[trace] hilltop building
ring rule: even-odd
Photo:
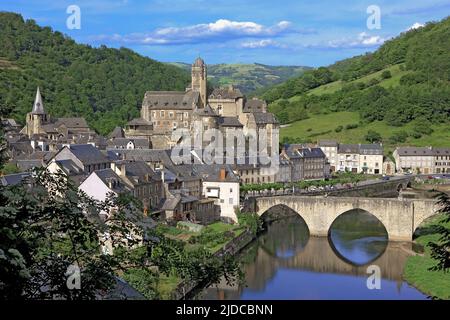
[[[210,95],[207,94],[207,67],[203,59],[197,58],[191,68],[191,85],[184,91],[150,91],[145,93],[142,105],[140,118],[131,120],[125,127],[125,138],[130,139],[147,138],[152,149],[170,149],[180,141],[173,141],[172,136],[173,131],[180,128],[188,130],[193,137],[194,129],[194,123],[201,123],[203,132],[209,129],[218,129],[224,134],[243,129],[244,134],[248,133],[249,129],[267,129],[269,152],[278,144],[279,123],[273,114],[267,112],[267,106],[265,102],[257,99],[247,100],[240,90],[232,86],[214,89]]]

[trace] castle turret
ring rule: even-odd
[[[192,74],[191,72],[192,80],[192,91],[200,93],[200,107],[205,107],[207,104],[207,70],[205,62],[200,58],[201,57],[197,58],[192,66]]]

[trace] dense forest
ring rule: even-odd
[[[382,119],[392,126],[401,126],[417,118],[425,124],[447,122],[450,118],[450,17],[439,22],[431,22],[424,27],[408,31],[382,45],[377,51],[338,62],[330,66],[307,71],[302,76],[289,80],[282,84],[266,90],[261,96],[271,103],[270,108],[278,117],[282,124],[308,118],[311,114],[327,113],[339,111],[358,111],[364,123]],[[403,75],[397,82],[390,85],[382,85],[382,81],[392,76],[388,69],[396,65]],[[339,90],[324,94],[314,94],[314,89],[319,89],[328,84],[339,84]],[[380,71],[380,76],[365,82],[357,80]]]
[[[86,45],[81,45],[59,32],[47,27],[39,27],[34,20],[24,20],[20,14],[0,12],[0,104],[3,116],[10,116],[23,123],[27,112],[31,110],[36,88],[40,85],[46,109],[53,116],[84,116],[91,126],[104,135],[109,132],[116,126],[122,125],[132,118],[138,116],[144,93],[148,90],[184,90],[190,81],[189,74],[179,68],[154,61],[125,48],[113,49],[103,46],[96,48]]]

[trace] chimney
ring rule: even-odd
[[[226,172],[225,168],[221,168],[220,170],[219,179],[222,181],[224,181],[226,177]]]

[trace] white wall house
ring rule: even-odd
[[[205,198],[214,199],[216,205],[220,206],[220,214],[225,220],[229,220],[234,222],[238,221],[235,211],[239,206],[239,182],[213,181],[203,181],[203,194]]]

